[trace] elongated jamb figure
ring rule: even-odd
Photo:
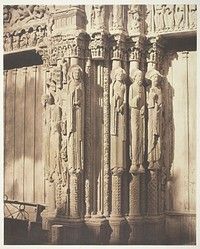
[[[82,70],[79,65],[74,65],[69,68],[68,75],[68,80],[65,91],[66,91],[66,115],[67,125],[66,129],[67,139],[67,147],[68,167],[69,171],[72,168],[77,170],[81,170],[83,165],[83,145],[84,123],[84,89],[82,77]]]
[[[147,93],[147,97],[148,119],[148,159],[147,159],[149,163],[148,169],[158,169],[162,166],[160,164],[161,156],[162,134],[162,106],[163,102],[162,97],[162,92],[161,85],[162,77],[160,73],[156,70],[152,69],[147,72],[146,77],[150,81],[151,85],[149,90]]]
[[[125,166],[125,156],[126,128],[126,88],[125,77],[126,75],[125,70],[120,67],[116,68],[114,68],[111,73],[112,82],[110,86],[110,121],[111,129],[110,127],[111,141],[111,168],[124,168]]]
[[[145,143],[144,139],[145,125],[144,115],[145,105],[145,95],[143,83],[143,75],[142,71],[138,69],[134,69],[131,73],[131,78],[132,84],[130,85],[129,92],[129,97],[130,119],[130,154],[131,162],[130,173],[144,173],[145,171],[143,166],[144,160],[144,149]]]

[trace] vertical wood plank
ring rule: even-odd
[[[5,83],[5,96],[4,94],[5,101],[5,105],[4,109],[5,115],[4,126],[5,124],[4,131],[4,183],[4,194],[6,194],[10,200],[14,198],[13,193],[13,185],[14,163],[14,139],[15,141],[14,132],[14,114],[15,92],[15,86],[16,74],[16,70],[8,70],[7,75]]]
[[[43,137],[42,116],[43,108],[41,103],[41,99],[43,92],[43,73],[42,66],[38,66],[37,70],[36,81],[36,86],[35,107],[35,180],[34,178],[35,184],[35,202],[38,203],[45,203],[44,186],[44,165],[42,161],[42,153]]]
[[[14,151],[15,149],[15,154],[14,161],[15,159],[14,170],[14,199],[19,201],[23,201],[23,181],[24,176],[23,172],[24,168],[24,109],[25,101],[24,103],[25,97],[25,81],[24,72],[23,74],[24,69],[22,68],[17,70],[16,81],[15,103],[15,146]]]
[[[27,202],[34,202],[34,111],[35,89],[35,67],[29,67],[28,69],[27,67],[26,82],[26,87],[25,92],[26,96],[25,103],[25,156],[24,175],[24,183],[25,193],[24,197]]]

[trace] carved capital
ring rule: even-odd
[[[108,50],[109,52],[108,38],[106,34],[99,32],[95,32],[97,33],[93,33],[91,37],[91,41],[89,45],[89,48],[91,52],[91,56],[93,60],[107,60],[109,55],[109,54]]]
[[[159,70],[162,74],[163,70],[163,63],[164,53],[164,49],[166,42],[164,39],[158,36],[156,37],[150,38],[148,39],[147,58],[147,62],[149,66],[149,69],[152,68]]]

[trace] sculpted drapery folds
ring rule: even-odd
[[[150,69],[146,74],[146,78],[150,81],[151,85],[149,91],[147,92],[147,96],[148,118],[148,159],[147,159],[149,163],[148,169],[158,169],[161,167],[160,162],[161,156],[162,134],[162,102],[163,104],[162,96],[161,83],[162,77],[158,71],[154,69]]]
[[[57,180],[61,175],[60,155],[61,143],[61,113],[60,100],[60,96],[57,82],[52,77],[51,79],[47,84],[48,89],[48,93],[52,101],[50,107],[50,112],[51,117],[50,124],[50,144],[49,153],[50,163],[49,180]]]
[[[135,69],[131,71],[131,76],[132,84],[130,85],[129,92],[129,97],[130,119],[130,152],[131,164],[130,173],[144,173],[145,171],[143,166],[144,158],[144,146],[145,140],[144,142],[145,122],[144,118],[145,104],[145,95],[143,83],[143,73],[139,69]]]
[[[114,68],[111,73],[112,82],[110,86],[110,123],[111,131],[110,129],[111,137],[111,169],[114,168],[123,168],[125,167],[124,162],[125,154],[126,128],[126,90],[125,77],[126,75],[125,70],[120,67],[116,68]]]
[[[83,163],[83,120],[84,100],[84,96],[82,74],[82,70],[79,65],[74,65],[69,68],[68,75],[68,81],[64,90],[66,95],[66,118],[67,124],[66,126],[67,142],[68,170],[72,169],[81,170]]]

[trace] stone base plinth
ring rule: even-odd
[[[49,231],[49,234],[48,243],[52,244],[71,245],[76,245],[87,244],[85,243],[84,232],[84,225],[85,227],[84,221],[78,218],[70,218],[63,216],[61,216],[57,217],[52,214],[48,213],[43,213],[42,216],[42,228]]]
[[[129,217],[128,216],[127,221],[129,225],[131,230],[129,239],[128,240],[128,244],[131,245],[136,245],[143,244],[144,242],[144,223],[145,225],[143,217],[137,216],[139,217],[135,216],[136,217],[132,216],[134,217]]]
[[[112,231],[111,232],[111,237],[109,243],[111,245],[124,245],[128,244],[128,241],[130,233],[130,228],[128,224],[126,219],[123,217],[110,217],[109,222]]]
[[[85,220],[86,229],[85,232],[85,237],[87,241],[87,244],[100,245],[110,244],[109,243],[109,242],[111,231],[108,220],[105,219],[105,217],[101,217],[95,216]]]
[[[145,240],[143,244],[152,245],[161,245],[165,243],[165,220],[164,215],[156,215],[154,216],[147,216],[145,217],[144,236]]]

